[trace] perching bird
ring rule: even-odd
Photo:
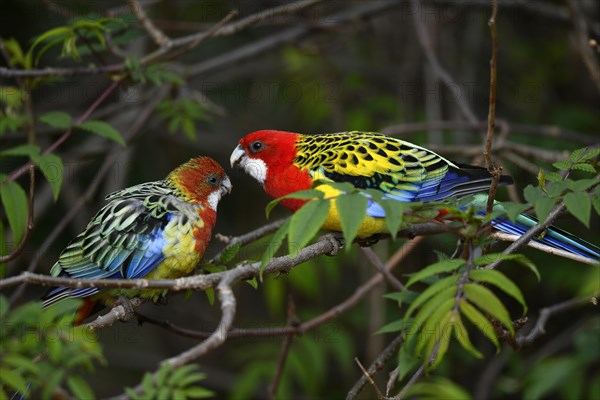
[[[109,202],[94,216],[82,233],[69,243],[51,270],[52,276],[89,279],[133,279],[137,278],[156,279],[173,279],[191,274],[208,246],[216,219],[217,204],[223,195],[230,192],[232,188],[231,182],[221,166],[210,157],[197,157],[176,168],[163,180],[136,185],[111,194],[106,197]],[[110,306],[118,296],[137,296],[156,300],[167,291],[158,289],[141,291],[120,289],[76,288],[59,287],[49,291],[42,304],[46,307],[65,298],[84,298],[88,300],[79,311],[78,321],[84,318],[97,300]]]
[[[384,193],[386,198],[404,202],[419,202],[440,201],[489,190],[493,178],[485,168],[460,164],[448,160],[432,151],[405,141],[378,133],[366,132],[347,132],[317,135],[308,135],[270,130],[261,130],[249,134],[242,138],[232,154],[230,160],[232,167],[240,167],[262,184],[267,194],[273,198],[278,198],[291,193],[312,188],[314,180],[349,182],[359,189],[375,189]],[[593,259],[600,257],[600,249],[565,232],[551,227],[539,242]],[[365,218],[358,231],[358,237],[366,237],[386,231],[384,208],[370,199]],[[521,235],[537,222],[530,217],[521,214],[514,224],[504,217],[492,221],[496,229],[513,234]],[[323,228],[341,232],[341,226],[334,202]],[[280,203],[294,212],[299,209],[307,200],[285,199]],[[314,188],[325,193],[325,197],[335,197],[341,192],[325,183]],[[501,176],[499,184],[510,184],[513,180],[507,176]]]

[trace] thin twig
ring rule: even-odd
[[[516,337],[515,341],[519,348],[525,346],[529,345],[534,342],[545,333],[545,327],[547,322],[553,315],[580,307],[586,304],[590,303],[590,297],[575,298],[550,306],[544,308],[540,310],[539,317],[533,329],[525,336]],[[600,293],[596,293],[593,297],[598,297]]]
[[[148,17],[140,3],[136,0],[127,0],[129,7],[136,17],[144,29],[153,40],[159,47],[167,47],[167,48],[171,46],[171,39],[160,30],[154,24]]]
[[[485,142],[485,147],[484,154],[488,171],[493,178],[490,186],[486,209],[486,214],[491,214],[494,205],[494,201],[498,185],[501,175],[501,169],[496,167],[492,159],[492,146],[495,127],[496,98],[497,96],[497,56],[498,50],[496,20],[498,9],[497,0],[492,0],[492,14],[488,22],[490,29],[492,41],[492,54],[490,62],[490,83],[489,106],[487,132]]]
[[[402,291],[405,289],[403,284],[386,268],[384,264],[381,260],[370,247],[361,247],[361,249],[366,256],[369,261],[385,278],[388,282],[394,289],[398,291]]]
[[[386,347],[378,356],[369,367],[366,372],[368,374],[363,374],[359,380],[354,384],[346,396],[346,400],[351,400],[356,398],[363,388],[367,381],[367,376],[371,376],[384,367],[388,360],[396,354],[403,342],[403,335],[398,335],[395,339],[390,342]]]
[[[600,68],[597,57],[596,58],[590,46],[590,38],[587,32],[587,24],[584,16],[580,9],[577,0],[567,0],[569,11],[576,33],[576,41],[584,64],[588,70],[590,76],[598,91],[600,92]]]
[[[361,371],[362,371],[363,375],[368,382],[372,385],[376,393],[377,399],[381,400],[385,399],[385,397],[377,386],[367,370],[364,367],[357,357],[354,358],[354,359]]]
[[[459,86],[448,72],[444,68],[441,64],[434,50],[430,36],[422,20],[421,11],[422,3],[418,0],[412,0],[410,4],[411,6],[411,12],[418,40],[429,63],[433,71],[447,87],[451,90]],[[460,96],[457,100],[457,104],[464,117],[472,124],[478,124],[479,120],[467,102],[465,96]]]
[[[124,76],[113,81],[101,94],[88,108],[74,123],[72,128],[67,129],[59,138],[42,152],[42,155],[46,155],[57,149],[61,144],[65,142],[72,133],[73,129],[88,119],[93,112],[120,84],[124,80]],[[6,182],[12,182],[26,172],[32,162],[28,162],[9,175]]]
[[[275,400],[277,391],[291,346],[293,342],[294,334],[288,334],[284,339],[281,347],[274,376],[268,390],[270,400],[271,399]],[[288,299],[288,319],[287,323],[289,327],[299,326],[299,321],[296,312],[295,305],[291,296],[291,294]]]
[[[28,215],[24,234],[19,244],[13,250],[9,255],[0,256],[0,264],[8,262],[15,259],[21,254],[29,240],[34,224],[34,203],[35,181],[35,165],[29,165],[29,178],[30,183],[29,186],[28,209]]]
[[[35,77],[58,76],[93,75],[124,72],[127,68],[123,62],[118,64],[98,67],[49,68],[41,69],[17,70],[12,70],[8,68],[0,67],[0,77]],[[234,23],[222,26],[219,25],[217,30],[210,34],[210,37],[231,35],[250,26],[263,21],[276,15],[284,15],[298,12],[317,4],[323,0],[303,0],[289,4],[262,11],[258,13],[250,15],[243,19]],[[171,51],[184,47],[188,49],[191,44],[197,45],[206,38],[207,32],[201,32],[170,40],[171,46],[162,46],[158,49],[142,58],[139,62],[143,65],[152,62],[161,60],[164,56],[168,56]]]

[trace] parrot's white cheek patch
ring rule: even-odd
[[[259,183],[264,184],[266,179],[267,171],[267,167],[264,161],[257,159],[244,158],[241,163],[242,168],[250,175],[258,181]]]
[[[220,191],[213,191],[208,197],[207,201],[209,205],[212,210],[217,211],[217,207],[222,195]]]

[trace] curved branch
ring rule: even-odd
[[[231,274],[242,274],[238,279],[249,279],[259,276],[261,262],[239,264],[235,269],[204,275],[185,277],[172,280],[122,279],[100,279],[94,280],[56,277],[28,272],[24,272],[19,275],[0,280],[0,289],[10,287],[24,283],[46,286],[62,286],[76,288],[85,288],[89,287],[100,288],[158,289],[168,289],[174,291],[179,291],[191,289],[196,290],[203,290],[214,287]],[[288,255],[274,258],[265,266],[264,272],[288,272],[299,264],[320,255],[335,255],[342,244],[342,239],[329,234],[323,236],[316,242],[302,249],[293,258]],[[448,228],[444,224],[428,223],[418,224],[397,233],[399,237],[412,237],[447,232]]]

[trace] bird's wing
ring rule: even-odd
[[[150,191],[147,183],[109,195],[111,202],[101,209],[91,221],[83,232],[74,239],[61,254],[50,272],[55,276],[91,279],[113,278],[120,279],[131,279],[143,277],[152,270],[166,258],[162,251],[165,244],[164,231],[168,223],[181,208],[191,206],[163,193],[162,187],[158,190]],[[74,289],[56,288],[46,296],[48,305],[64,297],[86,297],[98,291],[94,288]],[[140,187],[139,191],[131,190]]]
[[[429,150],[411,143],[381,134],[368,132],[345,132],[312,136],[304,136],[297,143],[297,154],[293,163],[300,168],[308,170],[313,179],[323,179],[338,182],[349,182],[361,189],[374,189],[382,191],[386,198],[404,202],[444,200],[449,197],[461,196],[486,190],[491,185],[491,177],[485,168],[456,164]],[[382,208],[375,203],[369,206],[368,213],[372,216],[380,217],[385,215]],[[511,179],[504,176],[500,183],[508,183]]]

